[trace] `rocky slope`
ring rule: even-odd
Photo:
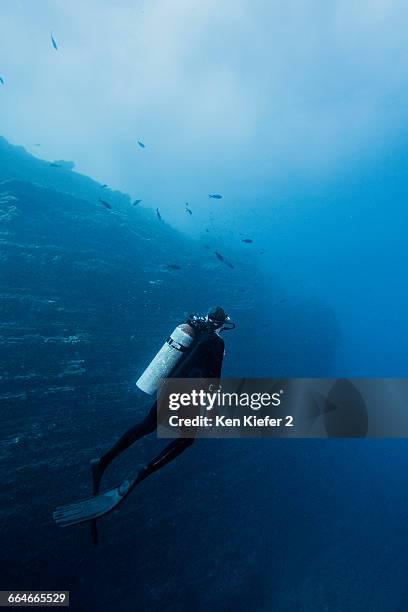
[[[228,337],[224,374],[260,375],[323,372],[338,342],[334,316],[318,304],[289,304],[271,312],[258,274],[248,265],[231,270],[216,260],[213,253],[159,221],[153,211],[133,207],[127,195],[111,191],[62,165],[55,168],[0,139],[0,357],[2,365],[0,376],[0,452],[2,484],[0,491],[2,588],[71,588],[77,595],[76,609],[96,609],[92,594],[98,584],[107,609],[131,609],[137,591],[140,609],[160,609],[174,595],[177,610],[183,596],[191,598],[205,562],[206,571],[215,563],[218,568],[203,602],[210,603],[221,596],[235,600],[242,572],[257,572],[253,556],[237,564],[230,592],[225,570],[239,549],[230,507],[238,488],[245,497],[246,458],[241,455],[240,441],[216,445],[196,443],[186,459],[143,485],[146,507],[129,503],[116,522],[114,517],[103,525],[102,556],[92,559],[86,529],[60,531],[50,521],[53,506],[89,494],[88,462],[142,415],[151,400],[136,392],[135,379],[171,330],[186,314],[219,303],[240,314],[239,328]],[[157,449],[157,440],[145,440],[112,468],[111,480],[140,464]],[[198,516],[209,499],[214,513],[208,520],[206,537],[198,535],[193,523],[184,526],[188,538],[200,537],[193,548],[176,536],[186,517]],[[177,548],[182,584],[168,575]],[[134,541],[144,552],[133,559]],[[246,542],[251,547],[252,531],[247,529]],[[96,573],[98,568],[106,579],[102,585]],[[99,202],[99,197],[110,203],[110,209]],[[121,529],[131,534],[123,540]],[[213,540],[224,541],[221,549]]]

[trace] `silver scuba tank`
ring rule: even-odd
[[[156,392],[162,379],[167,377],[185,354],[190,348],[194,340],[195,334],[193,327],[186,323],[176,326],[175,329],[140,377],[136,383],[137,387],[147,394],[152,395]]]

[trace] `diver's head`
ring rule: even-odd
[[[194,327],[200,330],[214,331],[218,334],[222,331],[234,329],[235,325],[230,318],[221,307],[217,306],[217,307],[210,308],[206,315],[202,316],[191,314],[189,317],[187,322]]]
[[[207,320],[215,330],[221,328],[224,324],[228,318],[223,308],[219,306],[217,306],[209,309],[207,313]]]

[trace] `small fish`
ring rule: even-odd
[[[181,266],[180,266],[176,264],[167,264],[167,268],[171,270],[181,270]]]
[[[99,197],[99,202],[108,209],[112,210],[112,206],[107,202],[104,200],[100,198]]]
[[[242,239],[241,242],[249,244],[254,242],[253,241],[253,240],[248,238],[246,239]]]
[[[210,231],[207,227],[205,231],[208,233],[210,232]]]
[[[156,208],[156,213],[159,220],[162,221],[162,218],[158,208]]]
[[[265,254],[266,250],[265,252],[265,249],[263,249],[258,253],[261,255]]]
[[[224,197],[220,194],[209,194],[209,199],[221,199]]]
[[[146,146],[142,141],[138,140],[137,142],[140,147],[142,148],[146,148]]]
[[[58,50],[58,47],[52,33],[51,32],[51,37],[52,45],[55,50]]]
[[[186,203],[185,206],[185,211],[191,215],[193,214],[191,209],[188,207],[188,203]]]
[[[101,184],[101,189],[107,188],[108,185],[107,184],[103,184],[102,186]]]
[[[3,86],[5,83],[4,79],[0,76],[0,82]]]
[[[216,256],[220,261],[225,263],[229,268],[234,269],[234,266],[230,262],[226,260],[224,256],[222,255],[217,251],[214,252]]]
[[[35,143],[35,145],[33,146],[39,147],[42,145],[39,143]]]
[[[134,206],[135,206],[141,203],[142,201],[142,199],[138,199],[136,200],[131,204]]]
[[[52,163],[50,163],[49,166],[59,168],[61,167],[61,165],[54,162]]]

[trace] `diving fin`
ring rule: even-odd
[[[79,502],[64,506],[59,507],[54,511],[53,516],[56,523],[63,527],[74,525],[94,520],[106,515],[115,509],[144,477],[144,469],[135,478],[124,480],[121,484],[105,492]]]

